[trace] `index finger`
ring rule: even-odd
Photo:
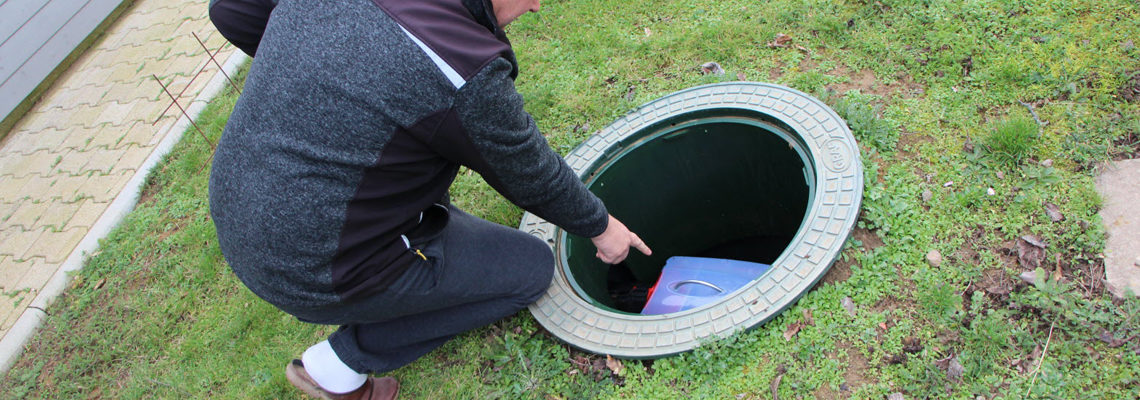
[[[652,255],[652,251],[645,242],[641,240],[639,236],[631,232],[634,240],[631,243],[632,246],[647,256]]]

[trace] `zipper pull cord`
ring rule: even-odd
[[[419,249],[413,249],[414,253],[419,256],[424,260],[428,260],[428,259],[424,253]]]

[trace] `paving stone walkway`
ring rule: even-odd
[[[24,312],[43,312],[29,307],[68,258],[77,259],[76,248],[165,137],[173,132],[180,113],[154,77],[166,84],[184,106],[192,101],[220,69],[218,64],[212,63],[205,47],[223,64],[235,51],[215,30],[207,18],[207,0],[137,0],[53,85],[0,142],[0,337],[6,336]]]
[[[1129,291],[1134,295],[1140,295],[1140,214],[1136,211],[1140,203],[1140,159],[1118,161],[1107,165],[1097,179],[1097,188],[1105,201],[1100,213],[1107,232],[1105,268],[1108,287],[1117,297],[1124,297]]]

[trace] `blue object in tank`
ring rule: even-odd
[[[698,307],[717,300],[740,288],[767,272],[772,266],[765,264],[727,259],[695,257],[675,256],[668,259],[657,283],[650,289],[648,302],[640,314],[647,315],[669,314]]]

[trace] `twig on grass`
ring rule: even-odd
[[[1030,384],[1027,389],[1026,396],[1028,396],[1031,390],[1034,383],[1035,383],[1035,379],[1039,372],[1040,368],[1043,363],[1046,356],[1053,332],[1055,322],[1054,320],[1051,324],[1048,337],[1040,358],[1034,371],[1032,375]]]
[[[1039,126],[1043,127],[1049,124],[1047,121],[1042,121],[1039,117],[1032,105],[1021,101],[1017,101],[1022,105],[1027,108],[1033,118]]]

